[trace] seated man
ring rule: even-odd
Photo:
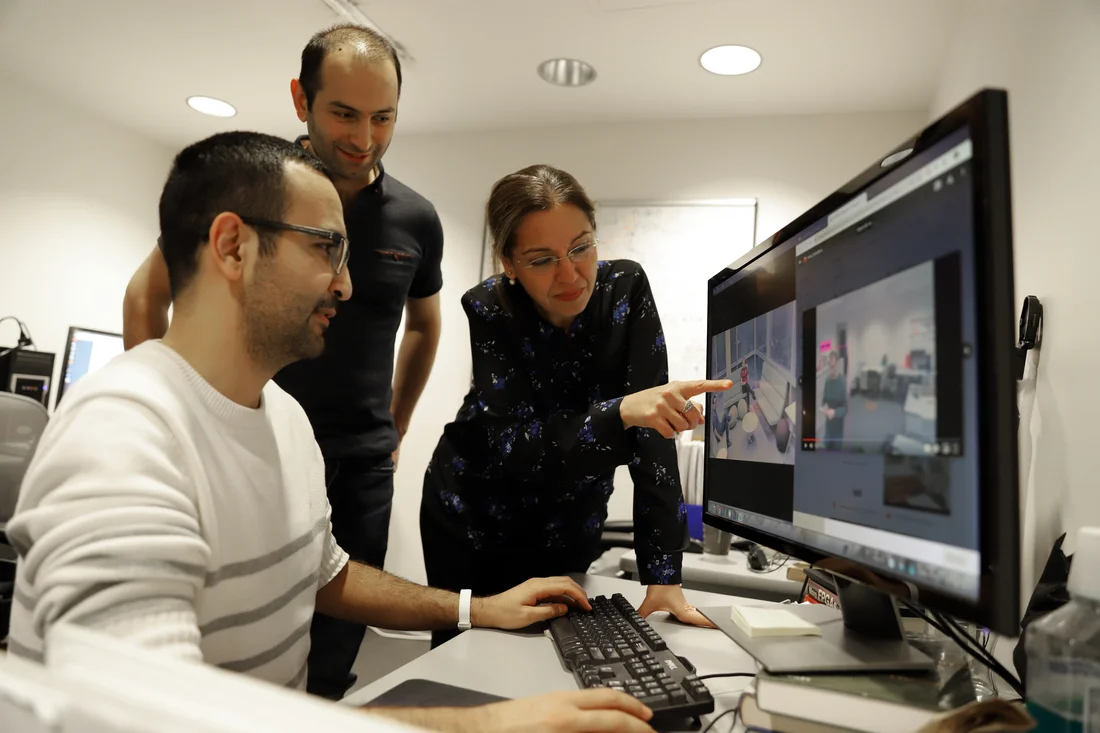
[[[45,432],[26,476],[8,535],[20,555],[9,645],[12,654],[41,659],[50,626],[63,621],[97,629],[148,647],[299,689],[304,685],[311,619],[315,609],[339,618],[396,629],[442,629],[459,621],[459,595],[412,584],[371,567],[351,562],[332,537],[321,455],[303,409],[270,379],[284,365],[322,352],[325,328],[352,291],[340,199],[322,164],[298,146],[264,134],[221,133],[186,148],[175,160],[160,200],[161,240],[176,309],[170,328],[162,341],[150,341],[122,355],[75,386]],[[579,691],[464,710],[393,709],[376,711],[418,725],[445,730],[496,730],[563,720],[566,729],[648,730],[649,710],[629,696]],[[515,629],[565,613],[564,597],[588,607],[582,589],[567,578],[531,580],[496,597],[475,599],[469,612],[473,625]]]

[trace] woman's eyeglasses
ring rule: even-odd
[[[346,265],[349,255],[349,243],[347,237],[338,232],[322,229],[248,217],[240,217],[243,222],[254,227],[282,231],[294,231],[329,240],[333,245],[329,253],[331,266],[338,275]]]
[[[525,263],[526,268],[539,273],[547,273],[553,270],[561,260],[567,259],[575,263],[587,261],[595,255],[598,239],[594,239],[582,243],[572,249],[563,257],[558,257],[551,255],[538,256]]]

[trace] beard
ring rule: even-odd
[[[327,308],[336,309],[337,300],[330,296],[319,298],[298,294],[292,294],[270,282],[265,282],[245,293],[243,300],[244,312],[244,336],[248,353],[254,361],[276,371],[287,365],[301,360],[319,357],[325,349],[324,332],[320,332],[311,320],[314,313]]]

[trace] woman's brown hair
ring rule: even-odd
[[[548,211],[559,205],[572,205],[581,210],[595,229],[595,206],[583,188],[573,176],[564,171],[545,164],[540,164],[527,167],[501,178],[493,186],[487,206],[487,219],[491,241],[491,250],[494,268],[500,273],[504,257],[510,257],[515,245],[514,238],[515,231],[526,215],[536,211]]]

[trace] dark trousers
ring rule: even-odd
[[[581,548],[571,553],[531,552],[505,552],[477,551],[455,540],[455,528],[448,525],[426,492],[422,505],[420,520],[421,536],[428,586],[457,592],[469,587],[475,596],[486,596],[498,594],[535,577],[561,576],[571,573],[584,573],[599,553],[599,548]],[[432,632],[432,649],[460,634],[456,628]]]
[[[394,489],[394,467],[391,457],[383,460],[352,458],[326,461],[326,485],[332,512],[333,533],[337,541],[352,559],[380,568],[384,565]],[[311,647],[308,659],[307,692],[335,700],[343,697],[356,679],[351,670],[363,640],[366,629],[364,625],[340,620],[315,612],[310,629]]]

